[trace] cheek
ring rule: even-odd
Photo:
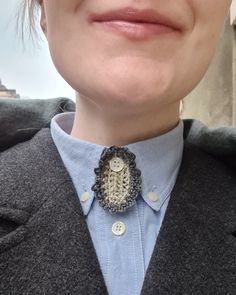
[[[182,70],[183,74],[182,77],[188,77],[188,80],[193,81],[189,83],[194,87],[202,77],[206,71],[213,56],[215,51],[221,30],[229,10],[230,5],[231,1],[227,0],[208,0],[204,1],[194,0],[188,0],[194,12],[194,24],[193,29],[186,39],[184,53],[184,61],[182,64]],[[181,66],[181,62],[180,60],[179,66]]]
[[[207,0],[203,1],[195,0],[188,0],[194,12],[195,21],[192,34],[190,36],[190,43],[192,43],[192,47],[196,54],[206,53],[207,57],[213,52],[219,37],[220,32],[229,11],[231,0]],[[207,55],[207,50],[209,52]]]
[[[217,35],[229,11],[231,0],[204,0],[206,1],[200,0],[188,0],[191,6],[194,13],[195,21],[195,28],[196,30],[201,29],[201,31],[204,35],[204,30],[207,34],[210,32],[215,33]]]

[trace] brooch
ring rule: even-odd
[[[104,149],[101,155],[99,162],[99,167],[94,169],[95,175],[95,183],[91,189],[95,192],[95,197],[98,201],[100,206],[112,213],[120,212],[124,212],[128,208],[134,205],[136,197],[137,197],[141,190],[141,171],[136,168],[135,160],[136,156],[126,148],[112,146]]]

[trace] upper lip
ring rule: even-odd
[[[138,22],[142,22],[158,24],[168,26],[174,29],[178,30],[182,29],[179,23],[169,17],[158,12],[152,9],[146,8],[148,9],[138,9],[131,7],[125,7],[120,9],[107,11],[107,12],[99,14],[97,13],[93,13],[89,16],[89,20],[92,22],[116,21]]]

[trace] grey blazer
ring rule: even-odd
[[[49,128],[42,128],[29,140],[18,144],[0,153],[0,295],[42,294],[49,295],[108,294],[105,283],[81,206],[70,178],[63,164],[51,137]],[[200,147],[201,139],[193,135],[193,121],[185,120],[184,125],[185,142],[183,158],[176,184],[172,192],[168,207],[156,243],[144,281],[141,294],[146,295],[188,295],[193,294],[236,295],[236,189],[235,154],[230,156],[228,147],[218,156],[205,152],[208,147],[205,143],[205,150]],[[218,142],[215,138],[216,155]]]

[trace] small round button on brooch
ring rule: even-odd
[[[109,165],[110,163],[110,169],[115,172],[119,172],[123,170],[124,166],[124,162],[121,158],[115,157],[114,157],[110,160]]]

